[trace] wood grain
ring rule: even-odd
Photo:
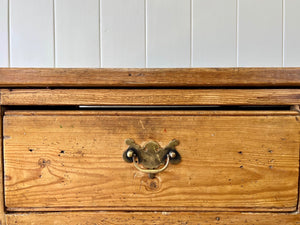
[[[161,69],[89,69],[41,68],[0,68],[0,87],[90,87],[182,87],[225,86],[260,86],[264,87],[279,86],[300,86],[300,67],[293,68],[183,68]]]
[[[298,192],[299,144],[299,117],[293,114],[276,116],[265,115],[247,116],[226,116],[210,115],[206,116],[154,115],[136,115],[131,116],[115,115],[57,115],[49,110],[48,115],[21,115],[12,111],[4,117],[5,198],[7,210],[12,211],[57,210],[89,210],[110,209],[175,211],[190,210],[262,211],[296,211]],[[134,168],[132,164],[125,163],[122,158],[122,153],[127,147],[124,143],[125,138],[133,138],[139,145],[154,139],[165,147],[174,137],[181,142],[177,149],[182,154],[182,163],[171,166],[152,180]]]
[[[224,225],[228,224],[235,225],[247,224],[264,225],[272,225],[276,224],[287,225],[293,225],[300,224],[300,214],[286,214],[282,213],[278,214],[272,213],[226,213],[216,212],[198,213],[176,212],[163,212],[159,213],[135,212],[83,212],[79,213],[69,212],[57,213],[32,213],[10,214],[7,215],[7,225],[41,225],[39,224],[48,225],[56,224],[73,225],[83,224],[88,225],[105,225],[109,224],[120,225],[142,224],[147,225],[172,224],[181,225],[185,224],[192,225]]]
[[[1,104],[0,106],[0,118],[1,116],[0,123],[0,225],[5,224],[6,224],[5,221],[4,203],[4,198],[3,181],[3,158],[2,139],[3,139],[2,132],[2,118],[3,110]]]
[[[223,110],[187,110],[183,111],[179,110],[145,110],[147,109],[133,111],[135,110],[106,110],[80,110],[76,111],[64,110],[50,110],[52,111],[44,110],[6,110],[4,115],[17,116],[24,115],[28,116],[43,115],[66,115],[79,116],[77,115],[84,116],[102,116],[106,115],[111,116],[141,116],[139,115],[146,116],[175,116],[173,115],[180,116],[212,116],[210,115],[220,116],[270,116],[274,115],[279,116],[296,116],[300,113],[296,111],[282,110],[278,111],[272,110],[227,110],[229,111]]]
[[[137,89],[2,89],[0,93],[0,103],[3,105],[93,105],[116,106],[177,106],[218,105],[295,105],[300,104],[300,89],[143,89],[145,90]]]

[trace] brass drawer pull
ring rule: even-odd
[[[169,155],[167,155],[167,160],[164,166],[165,167],[163,167],[159,169],[143,169],[139,167],[135,159],[133,159],[134,166],[140,171],[145,173],[154,174],[158,173],[163,171],[168,167],[170,159]]]
[[[155,174],[164,171],[168,167],[169,163],[173,164],[177,164],[181,161],[181,157],[175,148],[179,143],[179,141],[174,139],[163,149],[157,142],[153,141],[148,142],[142,147],[135,143],[134,139],[126,139],[126,144],[130,146],[128,148],[123,154],[123,158],[125,162],[131,163],[133,162],[135,167],[140,171],[149,174],[149,178],[154,178]],[[142,168],[137,164],[142,164],[143,168]]]

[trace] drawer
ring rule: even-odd
[[[67,211],[82,210],[201,211],[214,210],[223,211],[273,211],[293,211],[297,209],[298,195],[300,125],[298,113],[290,111],[175,111],[144,110],[128,111],[121,110],[111,111],[90,111],[86,110],[54,111],[35,110],[31,111],[10,110],[5,112],[3,119],[4,183],[5,205],[8,211]],[[125,162],[122,156],[128,146],[124,141],[129,138],[142,147],[154,141],[163,148],[175,139],[180,142],[176,148],[182,159],[178,164],[169,164],[167,168],[153,177],[136,169],[132,163]]]

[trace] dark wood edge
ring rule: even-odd
[[[241,86],[250,87],[291,87],[300,86],[300,67],[294,68],[165,68],[131,69],[119,68],[113,69],[103,68],[99,69],[85,68],[0,68],[0,87],[107,87],[198,87],[243,87]]]
[[[73,106],[78,105],[101,106],[189,106],[283,106],[300,105],[300,88],[295,89],[276,89],[271,89],[143,89],[145,90],[137,89],[0,89],[0,104],[5,105],[26,106],[24,105],[39,106]]]
[[[19,208],[13,207],[6,207],[6,212],[10,213],[41,212],[77,212],[88,211],[92,212],[103,211],[112,212],[116,211],[139,212],[161,212],[165,211],[172,212],[196,212],[200,213],[213,212],[222,212],[251,213],[293,213],[297,212],[296,206],[288,207],[200,207],[194,206],[190,207],[184,206],[168,207],[153,206],[155,207],[143,206],[110,206],[104,207],[106,206],[92,207],[86,206],[82,207],[78,207],[73,207],[17,207]]]
[[[8,214],[7,217],[8,224],[23,224],[21,225],[30,224],[43,224],[47,225],[54,224],[64,224],[68,225],[83,224],[90,225],[99,224],[120,224],[124,225],[135,224],[143,224],[147,225],[160,224],[199,224],[203,225],[220,224],[224,225],[227,224],[237,225],[244,224],[254,224],[258,225],[275,224],[294,225],[300,223],[300,214],[274,213],[238,213],[232,212],[224,213],[220,212],[200,213],[192,212],[188,213],[182,212],[123,212],[118,211],[116,212],[66,212],[32,213],[20,213]]]
[[[5,111],[4,116],[53,116],[51,115],[60,116],[134,116],[161,116],[165,117],[170,116],[210,116],[208,117],[217,116],[256,116],[277,116],[299,116],[299,112],[290,110],[228,110],[177,110],[155,110],[147,109],[134,111],[130,110],[100,110],[86,110],[82,109],[72,110],[47,110],[9,110]]]

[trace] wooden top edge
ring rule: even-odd
[[[88,224],[90,225],[95,224],[95,220],[100,222],[96,224],[117,224],[121,225],[142,224],[146,225],[155,224],[199,224],[203,225],[220,224],[229,224],[233,225],[248,224],[264,225],[267,224],[277,224],[294,225],[299,223],[300,218],[300,214],[280,213],[266,213],[258,212],[260,213],[218,212],[168,212],[164,211],[160,212],[124,212],[120,211],[114,212],[55,212],[17,213],[7,214],[7,225],[15,224],[32,224],[32,223],[48,225],[53,224],[64,224],[68,225],[83,224]]]
[[[280,111],[270,110],[257,111],[253,110],[249,111],[245,110],[210,110],[157,110],[137,110],[139,111],[121,110],[75,110],[9,110],[4,113],[5,116],[58,116],[60,115],[65,116],[118,116],[198,116],[259,116],[295,116],[299,115],[299,112],[295,111],[284,110]]]
[[[123,206],[125,207],[117,207],[112,207],[40,207],[42,208],[36,207],[20,207],[16,208],[8,207],[7,206],[6,211],[10,213],[23,212],[21,213],[28,212],[38,212],[36,213],[45,212],[43,213],[50,212],[62,212],[60,213],[69,212],[76,212],[84,211],[89,212],[110,211],[110,212],[114,211],[118,211],[145,212],[145,213],[153,211],[158,212],[168,211],[169,212],[179,212],[181,213],[186,212],[186,213],[190,212],[207,213],[211,212],[236,213],[240,212],[241,213],[250,213],[248,212],[257,213],[272,213],[270,212],[277,213],[295,213],[296,207],[253,207],[204,207],[199,208],[195,206],[191,207],[184,206],[164,207],[151,207],[147,206],[131,207]]]
[[[261,67],[259,68],[158,68],[150,68],[146,69],[138,68],[117,68],[113,69],[103,68],[99,69],[85,68],[0,68],[0,87],[215,87],[220,86],[233,87],[250,86],[266,87],[270,86],[273,87],[300,86],[300,67],[290,68],[265,68]]]
[[[33,223],[46,225],[55,224],[64,224],[68,225],[83,224],[93,225],[97,220],[98,224],[117,224],[121,225],[142,224],[146,225],[155,224],[199,224],[203,225],[220,224],[229,224],[233,225],[248,224],[264,225],[269,224],[277,224],[294,225],[299,223],[300,218],[300,214],[280,213],[260,213],[218,212],[165,212],[167,211],[159,212],[124,212],[120,211],[114,212],[95,212],[53,212],[17,213],[7,214],[7,225],[33,224]]]

